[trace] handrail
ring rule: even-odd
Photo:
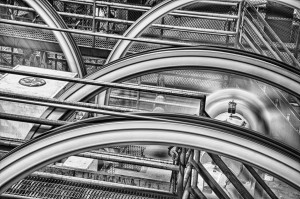
[[[226,35],[230,36],[238,33],[231,31],[226,31],[210,29],[199,28],[170,25],[156,24],[152,24],[152,27],[155,28],[171,30],[175,30],[183,32],[200,33],[218,35]],[[95,17],[87,15],[82,14],[78,14],[62,12],[57,11],[58,14],[62,16],[73,17],[75,17],[83,19],[94,19],[102,21],[103,21],[126,24],[130,24],[130,25],[134,23],[134,21],[125,20],[112,18],[103,17],[95,16]],[[32,9],[25,7],[16,6],[4,4],[0,4],[0,7],[3,7],[16,9],[28,11],[34,11],[34,9]]]
[[[218,19],[223,18],[223,20],[234,19],[238,18],[239,17],[235,15],[221,14],[209,13],[201,12],[197,12],[182,10],[177,10],[169,14],[171,15],[178,16],[187,16],[199,18],[207,17],[212,18],[216,18]],[[96,1],[96,5],[103,6],[109,6],[115,8],[120,8],[128,10],[143,11],[145,12],[151,9],[151,7],[147,6],[134,5],[130,5],[121,3],[112,2]],[[92,5],[94,1],[90,0],[76,0],[77,5],[78,4],[87,4]],[[216,3],[220,4],[222,3],[228,5],[228,4],[233,5],[237,4],[236,3],[232,4],[229,3],[231,2],[219,2],[209,1],[209,3]],[[75,3],[75,1],[69,0],[61,0],[61,2],[64,2]],[[241,0],[237,0],[234,2],[238,2]]]
[[[245,18],[244,20],[251,28],[256,34],[260,40],[268,49],[277,60],[282,61],[281,56],[275,52],[269,44],[264,38],[262,34],[260,34],[259,30],[255,26],[248,18]]]
[[[0,68],[0,72],[7,73],[9,73],[19,75],[25,75],[43,78],[71,82],[97,86],[101,86],[113,88],[123,89],[127,89],[131,90],[148,92],[152,93],[161,94],[171,95],[183,97],[188,97],[196,99],[204,99],[206,94],[202,92],[186,90],[178,89],[167,88],[163,87],[145,86],[129,84],[114,83],[101,81],[92,80],[88,79],[84,79],[68,77],[46,74],[16,70],[4,68]]]
[[[289,50],[286,46],[281,40],[278,36],[269,25],[261,15],[249,1],[250,0],[246,0],[246,4],[250,6],[248,7],[255,12],[259,19],[261,23],[262,22],[264,26],[269,32],[272,36],[280,45],[289,56],[293,62],[294,66],[299,69],[300,69],[300,63],[298,61]]]
[[[270,45],[270,46],[274,51],[273,50],[272,54],[276,52],[276,56],[274,55],[278,60],[283,61],[283,60],[287,63],[289,63],[287,59],[283,56],[282,55],[278,48],[274,45],[270,38],[261,28],[258,23],[254,20],[254,16],[247,10],[244,11],[251,16],[252,20],[246,19],[249,25],[250,21],[252,22],[251,25],[254,32],[255,30],[258,35],[260,33],[264,40],[265,39],[267,43],[265,44],[268,48],[267,44]]]

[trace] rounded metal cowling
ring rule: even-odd
[[[95,118],[64,126],[52,131],[47,134],[22,145],[13,150],[4,157],[0,162],[0,194],[2,193],[15,183],[28,175],[38,169],[65,157],[89,150],[110,145],[134,143],[143,144],[158,144],[175,145],[199,149],[203,149],[215,153],[231,157],[245,163],[253,165],[267,171],[298,189],[300,189],[300,156],[299,152],[283,144],[257,134],[250,130],[207,118],[195,117],[181,115],[163,114],[153,114],[148,113],[147,116],[151,116],[154,118],[142,119],[116,118],[116,117]]]

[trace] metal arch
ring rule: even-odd
[[[300,9],[300,1],[298,0],[268,0],[270,1],[277,2],[284,5],[292,7],[296,9]]]
[[[80,50],[76,44],[75,41],[70,33],[60,32],[56,31],[52,31],[55,36],[65,56],[68,63],[68,65],[71,71],[76,73],[80,76],[78,77],[83,77],[87,74],[82,57]],[[64,21],[63,20],[60,16],[48,2],[47,0],[24,0],[27,4],[33,8],[39,15],[49,27],[58,28],[68,28]]]
[[[87,77],[89,79],[99,80],[103,81],[112,82],[120,81],[156,71],[164,70],[185,69],[213,70],[220,71],[229,72],[256,79],[268,83],[289,93],[297,97],[300,97],[300,77],[299,72],[280,62],[258,55],[238,50],[218,47],[186,47],[184,48],[169,48],[161,50],[156,50],[137,54],[118,60],[107,65],[107,67]],[[107,88],[87,85],[76,84],[60,96],[60,99],[74,101],[82,101],[87,100]],[[60,109],[55,109],[54,111],[50,110],[45,113],[43,117],[46,118],[56,120],[61,119],[68,111]]]
[[[298,97],[300,97],[300,74],[286,65],[274,60],[250,53],[232,49],[228,49],[220,47],[186,47],[182,48],[169,48],[136,54],[116,61],[107,65],[107,67],[87,77],[89,79],[111,82],[119,81],[132,78],[135,76],[152,72],[158,71],[190,68],[202,70],[213,70],[217,71],[230,72],[268,83],[289,93]],[[68,99],[74,101],[78,101],[86,99],[92,94],[105,89],[100,87],[76,85],[67,90],[62,96],[62,99]]]
[[[0,162],[0,194],[2,193],[19,180],[23,178],[38,169],[65,157],[89,150],[110,145],[131,143],[148,144],[161,144],[176,145],[207,150],[219,154],[229,156],[241,161],[258,167],[269,172],[273,175],[283,180],[299,190],[300,188],[300,164],[299,160],[300,156],[299,152],[292,149],[285,145],[257,135],[252,131],[237,126],[233,127],[225,123],[206,118],[192,117],[168,114],[167,115],[147,114],[145,115],[155,116],[159,118],[168,119],[167,121],[159,121],[159,119],[147,120],[136,120],[125,118],[95,118],[59,128],[37,139],[27,142],[6,155]],[[159,138],[156,136],[159,132]]]
[[[150,26],[153,22],[159,19],[178,8],[189,5],[193,3],[200,2],[204,0],[166,0],[154,7],[148,11],[143,15],[133,24],[130,27],[130,28],[122,35],[127,37],[134,38],[140,36],[144,30]],[[116,60],[124,56],[132,43],[132,41],[124,40],[119,40],[111,51],[106,63]],[[270,1],[278,2],[285,5],[300,9],[300,1],[298,0],[272,0]]]
[[[129,37],[133,37],[131,38],[137,37],[156,20],[160,19],[162,17],[172,11],[183,6],[188,5],[189,5],[196,2],[202,1],[204,0],[166,0],[157,5],[148,11],[144,14],[133,24],[129,27],[123,35],[124,36]],[[106,63],[116,60],[124,56],[127,51],[132,43],[131,41],[125,40],[119,40],[115,45],[111,52],[106,61]]]

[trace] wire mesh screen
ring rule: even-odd
[[[135,109],[152,112],[159,112],[180,113],[196,115],[199,114],[199,101],[200,100],[182,97],[176,97],[168,95],[160,95],[153,93],[142,92],[119,89],[111,89],[109,96],[108,105]],[[141,85],[160,86],[168,88],[172,88],[196,91],[208,93],[227,87],[227,82],[228,78],[226,74],[205,72],[194,70],[177,70],[173,71],[167,71],[159,73],[148,74],[131,80],[129,83]]]

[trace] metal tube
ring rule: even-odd
[[[236,32],[235,43],[235,47],[236,49],[238,45],[241,32],[240,28],[242,20],[243,14],[242,15],[243,10],[244,0],[242,0],[239,5],[238,12],[238,19],[236,25]]]
[[[286,52],[292,60],[296,67],[296,68],[300,69],[300,63],[298,61],[289,50],[286,46],[281,40],[278,36],[269,25],[255,8],[253,8],[253,6],[249,4],[253,9],[251,10],[255,10],[259,19],[260,19],[264,26],[267,27],[267,28],[269,32],[277,41],[282,47]]]
[[[157,159],[153,159],[141,157],[136,157],[128,155],[112,153],[95,151],[90,151],[92,152],[86,152],[77,154],[74,156],[84,157],[101,160],[120,162],[138,165],[155,167],[156,168],[165,169],[175,171],[179,171],[179,167],[171,162]],[[20,145],[25,143],[26,141],[22,139],[9,138],[0,136],[0,146],[8,146],[12,148],[11,150],[16,147],[20,146]]]
[[[56,99],[41,97],[32,96],[20,94],[5,92],[1,92],[0,90],[1,99],[5,99],[7,100],[19,102],[23,101],[25,103],[37,104],[41,104],[48,105],[54,107],[66,109],[80,110],[86,112],[92,112],[106,115],[110,115],[119,117],[123,117],[149,120],[149,119],[161,121],[168,121],[170,120],[159,118],[155,118],[147,116],[138,115],[118,112],[109,111],[105,110],[101,110],[93,108],[87,108],[90,107],[95,107],[99,105],[97,105],[88,103],[76,102],[70,102]],[[27,122],[43,124],[42,122],[45,122],[45,125],[51,125],[53,121],[49,121],[45,119],[36,118],[32,118],[27,121],[26,119],[30,118],[29,117],[14,115],[3,115],[2,118],[6,116],[8,117],[6,118],[11,118],[10,120],[22,121]],[[59,121],[55,121],[54,120],[53,125],[58,126],[63,125],[68,123],[55,123]],[[43,102],[36,102],[34,101],[39,100]],[[3,96],[7,96],[9,98],[3,98]],[[23,117],[20,119],[18,118]],[[37,122],[32,122],[35,121]]]
[[[229,180],[244,199],[254,199],[253,197],[244,186],[230,169],[230,167],[229,169],[223,160],[222,160],[220,156],[210,153],[208,153],[208,154],[220,169]]]
[[[300,24],[296,24],[298,25],[296,33],[296,43],[294,51],[294,56],[297,60],[299,52],[300,40]]]
[[[34,199],[36,198],[24,196],[11,194],[4,193],[2,194],[1,195],[1,199]]]
[[[232,21],[238,17],[234,15],[219,14],[213,13],[198,12],[188,11],[179,10],[169,14],[169,15],[186,17],[197,18],[206,19],[217,20],[228,21]],[[11,8],[12,8],[25,11],[30,11],[34,12],[35,10],[31,8],[20,6],[11,5],[5,4],[0,4],[0,7]],[[110,7],[117,8],[122,8],[120,9],[128,8],[125,10],[132,10],[143,11],[147,11],[147,9],[140,9],[135,7],[140,7],[142,6],[138,6],[122,4],[122,6],[112,6]],[[59,13],[61,15],[66,15],[71,14],[73,13],[60,12],[56,12]],[[84,5],[91,5],[94,3],[87,3]],[[101,4],[97,4],[95,5],[102,6],[100,5],[105,6]],[[82,4],[84,3],[78,2]],[[82,16],[86,16],[87,17],[88,16],[84,15]],[[64,1],[67,2],[69,1]],[[72,14],[75,15],[77,14]]]
[[[117,155],[111,154],[95,153],[87,152],[85,153],[81,153],[76,155],[76,156],[89,158],[101,160],[117,162],[129,164],[144,166],[162,169],[175,171],[179,171],[179,167],[175,165],[162,163],[157,162],[153,162],[150,160],[146,160],[142,158],[130,157],[124,157]]]
[[[252,20],[253,24],[256,25],[257,30],[259,31],[261,35],[275,51],[280,58],[280,59],[286,61],[284,62],[288,63],[287,59],[283,56],[277,47],[278,46],[275,46],[273,42],[270,38],[265,32],[265,31],[261,29],[260,25],[254,20]],[[251,18],[255,18],[252,15],[248,10],[247,12],[249,16],[250,14]]]
[[[206,196],[201,192],[197,186],[191,186],[193,187],[189,188],[190,193],[197,199],[206,199]]]
[[[260,33],[258,29],[252,24],[248,18],[245,18],[245,22],[247,22],[247,23],[256,34],[259,38],[264,44],[272,54],[275,58],[281,61],[282,61],[282,60],[278,54],[272,49],[270,45],[263,37]]]
[[[96,10],[96,0],[94,0],[93,5],[93,15],[92,28],[92,32],[95,33],[95,24]],[[94,35],[92,42],[92,46],[94,49],[95,45],[95,37]]]
[[[232,36],[238,34],[235,32],[231,31],[227,31],[211,29],[194,28],[188,27],[184,27],[168,25],[154,24],[150,27],[165,29],[170,30],[175,30],[183,32],[201,33],[205,34],[220,35],[225,35]]]
[[[211,17],[219,19],[221,18],[224,20],[237,18],[237,16],[235,15],[219,14],[213,13],[197,12],[181,10],[177,10],[169,14],[171,15],[178,16],[188,16],[200,18],[205,17]],[[96,3],[101,6],[108,6],[108,5],[115,8],[119,8],[129,10],[143,11],[147,11],[151,9],[151,7],[146,6],[128,5],[130,4],[115,3],[111,2],[97,1]],[[90,4],[93,2],[90,0],[79,0],[75,2],[77,3],[86,4]],[[215,3],[222,4],[222,2],[218,1],[212,2],[214,1],[206,1],[207,3],[211,3],[211,4]],[[75,1],[65,0],[61,0],[61,2],[73,2]],[[225,4],[228,5],[229,1]],[[203,1],[202,1],[203,3],[205,2]],[[236,4],[237,3],[233,4],[236,5]]]
[[[188,190],[187,189],[190,185],[191,180],[192,166],[189,162],[190,162],[191,159],[192,161],[194,154],[194,150],[188,149],[191,150],[190,157],[189,155],[187,167],[185,170],[183,182],[183,186],[184,190]]]
[[[195,162],[193,159],[191,162],[193,166],[196,170],[202,177],[204,180],[210,187],[219,198],[228,199],[230,199],[223,189],[220,186],[216,181],[209,173],[206,169],[200,162]]]
[[[68,32],[76,34],[87,35],[100,37],[111,38],[117,39],[134,41],[141,42],[157,44],[165,45],[182,46],[194,46],[194,44],[191,44],[179,42],[175,42],[163,40],[164,41],[160,40],[148,39],[138,38],[126,37],[113,34],[98,33],[94,33],[80,30],[70,29],[57,28],[49,27],[43,25],[30,23],[26,22],[17,21],[2,19],[0,19],[0,23],[3,22],[1,23],[16,25],[28,27],[38,28],[42,29],[53,30],[57,31]]]
[[[200,116],[204,116],[205,107],[206,101],[206,96],[204,96],[200,101],[200,105],[199,114]]]
[[[196,170],[194,168],[192,171],[192,186],[197,186],[198,182],[198,174]],[[195,161],[195,162],[199,162],[200,160],[200,151],[198,150],[194,150],[194,157],[193,157]]]
[[[270,197],[272,199],[278,199],[278,198],[273,192],[270,188],[265,182],[265,181],[261,179],[261,178],[258,174],[251,166],[244,164],[244,165],[251,174],[260,185],[263,189]]]
[[[100,154],[113,155],[117,157],[132,158],[136,159],[137,160],[144,160],[149,162],[151,162],[149,161],[154,162],[162,164],[175,165],[172,161],[157,159],[142,157],[133,157],[132,155],[120,154],[108,152],[101,152],[94,150],[90,151],[90,153],[96,154]]]
[[[252,43],[247,36],[243,34],[242,36],[243,40],[244,38],[245,40],[248,44],[252,50],[258,54],[260,54],[260,52],[254,45],[253,43],[252,45]]]
[[[26,142],[26,140],[13,138],[4,137],[0,136],[0,146],[7,146],[12,148],[12,149]]]
[[[53,126],[60,126],[68,124],[70,124],[70,122],[62,121],[51,120],[34,117],[28,116],[17,115],[13,114],[5,113],[0,112],[0,119],[7,120],[9,120],[21,122],[34,123],[46,125]]]
[[[38,97],[38,98],[34,96],[17,94],[13,93],[5,92],[1,92],[0,90],[0,92],[2,96],[0,96],[0,100],[12,101],[15,102],[31,104],[35,105],[46,106],[65,109],[78,110],[90,112],[99,112],[96,110],[105,110],[121,112],[140,112],[140,110],[130,109],[118,107],[102,106],[96,105],[96,104],[77,102],[71,102],[52,99],[54,98]],[[41,100],[39,101],[36,100]]]
[[[158,104],[168,105],[172,106],[183,107],[193,109],[198,109],[199,107],[187,105],[185,104],[178,104],[166,102],[161,102],[157,101],[157,102],[153,100],[139,99],[139,102],[153,103]],[[109,95],[110,98],[118,99],[129,100],[137,100],[137,98],[129,97],[125,97],[114,95]]]
[[[58,42],[67,60],[68,66],[72,72],[74,72],[78,73],[78,76],[82,78],[83,77],[88,74],[87,73],[86,68],[85,69],[83,58],[81,54],[81,52],[79,48],[71,34],[65,32],[61,32],[53,31],[53,34]],[[31,7],[35,9],[35,10],[47,25],[48,27],[57,28],[62,28],[67,29],[68,27],[63,20],[47,0],[22,0],[26,3]]]
[[[186,27],[177,26],[169,25],[156,24],[152,24],[152,27],[157,28],[165,29],[170,30],[175,30],[183,32],[201,33],[205,34],[222,35],[228,35],[230,36],[238,34],[236,32],[228,31],[217,30],[207,29],[198,28]],[[70,13],[60,12],[56,12],[59,14],[63,16],[75,17],[87,19],[92,19],[93,21],[93,28],[92,32],[94,33],[95,32],[94,27],[95,20],[101,20],[111,22],[121,23],[128,24],[132,24],[135,22],[133,21],[123,20],[119,19],[109,18],[92,16],[85,15],[79,14]],[[3,4],[0,4],[0,8],[1,6]]]
[[[194,98],[197,99],[203,99],[206,95],[200,92],[176,89],[173,89],[162,87],[147,86],[143,86],[128,84],[113,83],[107,82],[97,81],[88,79],[84,79],[68,77],[59,76],[55,75],[43,74],[31,72],[16,70],[5,68],[0,68],[0,72],[21,75],[25,75],[43,78],[47,79],[51,79],[65,81],[77,83],[79,83],[91,85],[108,87],[112,88],[127,89],[131,90],[149,92],[151,93],[164,94],[177,96]]]
[[[0,169],[0,178],[3,179],[0,183],[0,193],[2,193],[15,183],[31,173],[35,169],[40,168],[65,157],[96,148],[125,143],[146,143],[150,144],[161,143],[174,146],[179,145],[199,149],[199,142],[203,150],[212,151],[226,155],[242,162],[251,162],[251,164],[270,172],[276,177],[294,187],[299,189],[300,179],[298,178],[299,174],[299,152],[280,142],[254,135],[248,129],[244,129],[237,126],[202,118],[197,121],[191,121],[191,123],[186,125],[178,125],[178,123],[187,118],[177,118],[177,121],[167,122],[159,122],[154,120],[144,121],[139,120],[135,121],[130,121],[130,129],[127,122],[111,121],[106,123],[100,122],[102,118],[86,120],[85,124],[76,123],[70,126],[68,130],[58,131],[58,130],[50,132],[41,139],[32,140],[29,145],[24,145],[18,148],[1,160]],[[224,131],[225,125],[231,131]],[[203,126],[199,131],[199,125]],[[157,132],[160,135],[158,140]],[[249,153],[254,154],[249,157]],[[86,123],[92,120],[92,123]],[[239,153],[235,153],[238,149]],[[62,147],[67,150],[62,150]]]
[[[148,193],[149,191],[157,193],[167,194],[171,194],[170,193],[165,191],[154,189],[142,187],[128,185],[116,183],[100,181],[99,180],[87,179],[77,177],[67,176],[55,174],[46,173],[42,172],[35,172],[30,175],[44,178],[61,180],[65,180],[70,182],[86,184],[99,186],[103,187],[107,187],[124,189],[129,189],[136,190],[136,191]]]
[[[179,171],[178,176],[177,189],[177,193],[179,198],[182,198],[184,191],[183,183],[184,183],[185,164],[186,154],[186,148],[182,148],[181,151],[179,163]]]

